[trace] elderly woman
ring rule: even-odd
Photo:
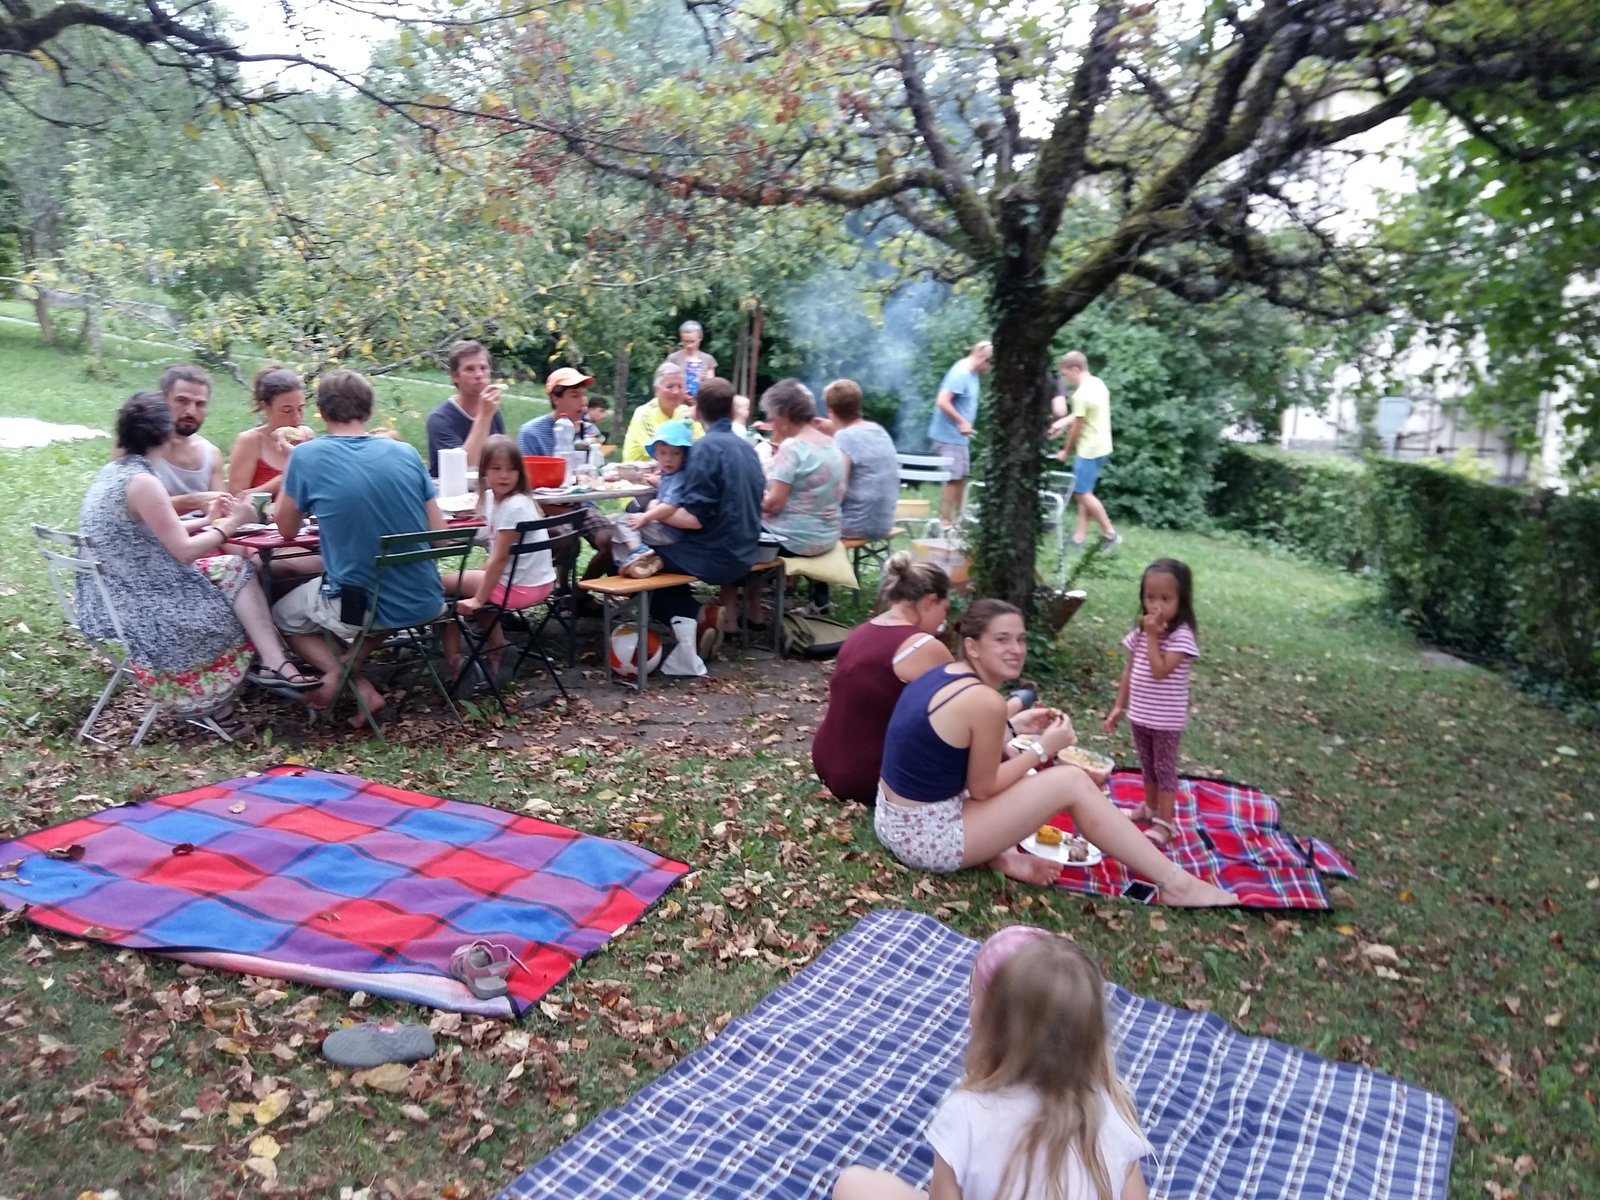
[[[253,406],[261,416],[260,424],[239,434],[232,447],[228,470],[228,488],[238,497],[257,491],[278,495],[290,452],[297,445],[312,438],[315,432],[303,422],[306,399],[303,381],[292,371],[281,368],[267,368],[256,374],[252,388]]]
[[[768,476],[769,482],[761,504],[766,529],[783,540],[783,554],[806,557],[827,553],[840,539],[840,506],[848,483],[848,463],[829,435],[815,428],[816,408],[811,392],[797,380],[785,379],[769,388],[761,398],[762,411],[770,423],[778,446]]]
[[[767,473],[768,483],[762,502],[763,527],[782,542],[779,553],[787,557],[809,557],[824,554],[835,546],[841,538],[840,512],[848,481],[849,464],[830,436],[813,425],[817,415],[812,393],[796,379],[785,379],[770,387],[761,397],[762,410],[770,423],[777,449]],[[819,582],[813,585],[813,601],[820,609],[827,605],[827,585]]]
[[[653,461],[647,448],[655,439],[655,434],[660,425],[670,420],[687,420],[694,440],[703,436],[704,430],[699,422],[690,418],[690,412],[684,408],[688,400],[683,366],[670,362],[663,362],[656,369],[653,380],[654,398],[634,411],[623,445],[622,461],[648,463]]]
[[[152,467],[172,443],[175,421],[160,394],[139,392],[119,409],[115,433],[122,456],[100,469],[82,503],[79,531],[90,538],[126,640],[134,673],[154,701],[172,706],[180,715],[209,716],[231,736],[247,736],[252,732],[232,708],[231,699],[246,677],[252,655],[259,653],[262,666],[252,679],[276,690],[307,691],[321,681],[298,670],[289,660],[250,562],[222,552],[225,541],[254,513],[228,496],[214,500],[206,516],[180,521]],[[117,636],[98,589],[85,587],[79,595],[79,618],[85,633],[95,637]]]

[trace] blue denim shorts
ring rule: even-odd
[[[1093,458],[1075,458],[1073,467],[1074,477],[1073,494],[1092,494],[1103,466],[1109,460],[1109,455]]]

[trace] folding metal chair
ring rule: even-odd
[[[1054,511],[1046,516],[1055,522],[1057,559],[1064,587],[1067,574],[1066,550],[1067,528],[1071,511],[1075,474],[1070,471],[1050,470],[1045,472],[1044,484],[1039,498]]]
[[[31,527],[39,542],[49,579],[67,626],[112,662],[113,672],[78,732],[78,741],[89,740],[105,746],[105,741],[90,732],[126,677],[138,681],[130,662],[136,647],[126,632],[106,584],[104,570],[88,537],[34,523]],[[78,616],[78,598],[86,587],[95,589],[113,630],[112,638],[95,637],[84,631]],[[165,712],[176,711],[176,706],[162,704],[146,696],[145,712],[130,746],[139,747],[157,718]],[[189,723],[213,733],[229,743],[235,739],[208,716],[185,718]]]
[[[506,616],[544,610],[536,626],[529,621],[511,674],[514,679],[530,656],[538,657],[564,699],[570,699],[556,666],[539,641],[550,620],[555,619],[566,636],[569,667],[575,662],[576,631],[573,610],[576,569],[576,547],[585,515],[581,510],[522,522],[516,526],[517,540],[513,545],[506,578],[514,577],[519,558],[527,555],[550,552],[558,577],[548,598],[526,609],[508,609],[504,605],[510,586],[499,587],[501,602],[494,601],[494,592],[484,611],[493,615],[494,621],[487,629],[457,614],[456,620],[469,651],[461,672],[452,683],[452,692],[458,692],[463,682],[470,679],[489,651],[489,639],[495,627],[506,630]],[[509,712],[495,671],[484,670],[484,677],[503,714]]]
[[[432,563],[447,571],[463,571],[478,529],[470,526],[441,530],[426,530],[380,536],[379,552],[374,561],[375,576],[361,630],[347,648],[332,632],[324,629],[324,636],[339,659],[340,673],[334,701],[348,688],[377,740],[385,740],[379,725],[352,680],[356,670],[367,658],[367,643],[381,637],[386,640],[377,649],[388,649],[396,664],[420,663],[459,722],[461,715],[449,688],[432,661],[438,648],[437,628],[454,618],[453,605],[447,601],[433,618],[405,628],[380,627],[376,619],[386,579],[397,569],[420,563]]]

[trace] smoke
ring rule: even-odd
[[[785,331],[799,362],[795,372],[820,399],[823,386],[831,379],[848,376],[862,386],[869,414],[883,418],[885,406],[893,404],[894,418],[885,421],[899,447],[909,451],[925,444],[927,422],[937,381],[949,363],[930,361],[930,343],[944,340],[934,336],[934,326],[950,298],[949,287],[928,281],[915,281],[892,287],[863,268],[848,270],[836,268],[818,273],[787,292],[780,301]]]

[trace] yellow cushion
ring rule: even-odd
[[[847,552],[842,543],[836,543],[830,550],[821,555],[806,557],[785,557],[784,564],[787,574],[794,576],[801,576],[829,584],[855,589],[859,586]]]

